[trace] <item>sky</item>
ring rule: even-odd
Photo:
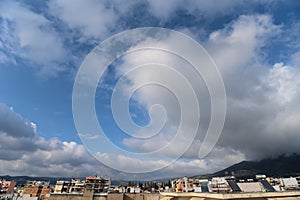
[[[133,1],[62,0],[30,1],[2,0],[0,6],[0,175],[24,175],[35,176],[76,177],[99,174],[118,179],[150,180],[158,178],[196,175],[214,172],[244,160],[257,160],[285,154],[300,153],[300,89],[300,12],[300,2],[296,0],[278,1],[265,0],[260,1],[227,0],[223,1],[185,0],[161,1],[157,0]],[[226,111],[222,128],[213,149],[204,156],[199,156],[199,150],[205,144],[205,136],[215,115],[222,120],[222,108]],[[76,104],[85,94],[84,90],[76,94],[76,84],[94,90],[94,104]],[[204,77],[197,74],[191,63],[185,62],[183,57],[203,61],[210,57],[210,64],[202,66]],[[106,137],[101,136],[99,130],[90,126],[93,122],[85,111],[93,111]],[[143,32],[145,27],[158,27],[164,34],[153,35]],[[218,93],[211,93],[210,88],[219,81],[209,73],[218,73],[223,85],[216,85]],[[109,56],[113,58],[100,77],[99,67]],[[225,105],[213,111],[214,101],[219,106],[223,99],[222,87],[226,93]],[[97,68],[83,68],[92,65],[92,53],[97,56]],[[104,46],[111,54],[101,59]],[[181,52],[181,56],[176,55],[158,48]],[[151,45],[154,49],[133,50]],[[129,110],[129,121],[122,115]],[[110,141],[113,145],[108,147],[104,140]],[[94,80],[95,86],[87,85]],[[90,77],[81,77],[80,72]]]

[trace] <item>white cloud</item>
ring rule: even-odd
[[[211,52],[216,63],[221,65],[220,69],[226,80],[233,80],[229,84],[236,84],[239,79],[232,79],[231,75],[245,70],[249,64],[253,65],[255,57],[259,57],[259,50],[267,39],[277,32],[279,28],[273,24],[270,16],[263,15],[242,16],[233,22],[227,25],[224,29],[213,32],[210,36],[206,44]],[[122,65],[117,68],[117,74],[119,75],[129,71],[132,67],[137,66],[143,63],[155,62],[170,66],[189,80],[200,100],[201,118],[202,125],[195,139],[202,141],[210,119],[210,108],[209,95],[204,83],[195,73],[192,68],[176,56],[167,53],[148,50],[143,50],[126,56]],[[168,114],[168,120],[169,126],[158,135],[146,140],[140,140],[136,138],[125,138],[122,143],[131,148],[146,152],[153,151],[164,146],[169,144],[174,137],[180,121],[180,112],[178,102],[174,101],[174,97],[164,89],[159,87],[142,87],[134,94],[133,99],[147,110],[155,103],[159,103],[164,106]],[[150,80],[155,80],[155,82],[166,82],[170,83],[167,87],[172,91],[178,90],[177,97],[187,97],[187,91],[182,82],[179,82],[171,72],[165,74],[163,70],[151,70],[153,66],[150,66],[143,70],[135,70],[125,76],[129,80],[123,84],[123,93],[126,94],[133,88],[139,85]],[[192,131],[189,127],[195,122],[194,113],[197,111],[190,101],[185,104],[180,106],[185,106],[189,123],[185,125],[185,131],[184,136],[189,136]],[[164,151],[164,155],[172,157],[184,146],[187,140],[183,137],[176,144]],[[168,38],[160,41],[166,49],[175,49],[178,47],[186,48],[175,38]],[[192,146],[195,150],[192,155],[184,154],[184,157],[193,158],[198,158],[199,145],[196,145],[197,149]],[[184,51],[192,53],[198,50],[189,47]],[[157,42],[147,39],[142,44],[149,44]],[[230,94],[229,98],[235,98],[235,91]],[[162,120],[161,115],[156,118]],[[251,85],[256,82],[250,82]],[[148,133],[140,133],[145,135]]]
[[[185,133],[179,131],[177,142],[176,144],[170,146],[163,154],[173,157],[177,155],[179,151],[185,149],[186,144],[188,144],[193,132],[193,127],[197,120],[195,116],[197,111],[194,105],[185,81],[183,81],[177,77],[179,75],[171,71],[166,72],[162,69],[155,68],[153,71],[154,64],[142,70],[136,70],[125,76],[130,80],[123,85],[123,93],[128,94],[131,89],[148,81],[152,81],[166,84],[169,91],[162,87],[155,86],[140,87],[133,97],[133,99],[147,110],[151,109],[151,105],[158,104],[163,105],[167,113],[167,116],[166,127],[160,134],[145,140],[140,140],[136,138],[129,138],[124,140],[123,142],[126,146],[145,152],[154,151],[167,145],[171,142],[175,135],[179,126],[180,118],[180,113],[185,113],[186,121],[188,123],[182,123],[182,129]],[[197,95],[201,96],[202,94],[207,95],[207,91],[202,89],[204,88],[203,83],[193,70],[188,70],[189,65],[174,55],[155,51],[149,51],[145,50],[126,56],[125,61],[116,71],[121,74],[127,71],[132,67],[140,65],[142,63],[155,62],[174,67],[173,69],[185,76],[195,88]],[[146,135],[152,135],[153,130],[159,129],[155,126],[154,129],[149,129],[135,133],[137,136]],[[168,38],[164,45],[172,44],[181,46],[175,38]],[[163,121],[163,115],[159,113],[155,114],[152,116],[154,120],[159,120]],[[190,100],[179,102],[174,98],[177,94],[177,98],[186,99],[185,97],[190,96]],[[208,116],[204,114],[207,110],[204,108],[200,113],[205,116],[203,120],[207,120]],[[186,51],[195,51],[195,49],[189,49]],[[201,101],[200,103],[204,107],[206,106]],[[165,49],[173,49],[170,46]],[[171,92],[175,92],[172,96]],[[152,41],[145,41],[150,43]]]
[[[251,16],[242,15],[236,20],[232,22],[223,29],[214,32],[210,34],[209,39],[205,45],[208,50],[221,71],[226,77],[226,73],[234,72],[235,73],[241,69],[243,70],[246,66],[252,65],[258,62],[260,64],[261,55],[260,50],[272,36],[278,34],[281,28],[272,23],[272,17],[268,15],[249,15]]]
[[[212,173],[231,165],[240,162],[245,159],[244,155],[240,152],[229,148],[219,147],[221,148],[215,148],[211,155],[204,159],[182,160],[178,160],[172,163],[165,160],[161,160],[157,159],[152,161],[135,159],[130,157],[119,155],[104,154],[98,153],[96,157],[102,160],[106,159],[122,168],[126,168],[130,171],[135,169],[140,172],[140,168],[147,169],[159,168],[162,166],[168,166],[158,171],[153,171],[149,173],[136,174],[132,174],[135,178],[140,179],[147,179],[149,180],[165,178],[169,178],[181,176],[186,176],[199,175],[208,173]]]
[[[63,62],[67,54],[59,35],[55,32],[51,26],[51,22],[43,16],[32,11],[19,3],[8,1],[2,1],[0,7],[0,11],[2,19],[2,24],[1,26],[4,30],[2,37],[2,44],[4,42],[6,54],[16,56],[29,61],[41,67],[38,71],[41,75],[51,76],[56,75],[59,71],[64,71]]]
[[[283,104],[288,105],[295,99],[298,92],[299,87],[300,83],[299,79],[299,72],[298,68],[294,68],[289,66],[284,66],[284,64],[282,63],[276,63],[270,70],[268,75],[265,79],[265,84],[266,82],[267,86],[270,91],[267,91],[266,94],[269,94],[269,99],[273,101],[277,101],[279,104]]]
[[[67,1],[63,0],[53,0],[48,3],[52,15],[57,17],[63,21],[71,29],[78,29],[82,35],[84,40],[83,41],[90,39],[94,39],[105,38],[109,32],[110,28],[114,28],[117,17],[112,8],[110,8],[103,2],[92,0],[83,1],[79,0],[71,0]]]
[[[213,32],[204,44],[217,64],[224,78],[228,99],[227,116],[223,133],[218,144],[214,149],[221,157],[214,162],[220,161],[219,167],[224,166],[230,158],[222,159],[222,156],[233,156],[232,163],[242,159],[258,159],[283,153],[300,152],[298,145],[300,139],[297,131],[300,127],[296,122],[299,120],[300,112],[296,102],[299,102],[299,78],[300,74],[298,68],[291,66],[284,66],[281,62],[271,66],[264,63],[264,55],[262,49],[272,38],[281,33],[281,27],[274,24],[270,15],[243,15],[229,24],[223,29]],[[162,103],[170,114],[168,120],[176,128],[176,110],[178,106],[167,93],[159,88],[145,88],[132,97],[147,110],[153,101]],[[163,130],[162,134],[147,140],[140,140],[136,138],[127,138],[122,141],[126,146],[143,152],[152,151],[168,143],[174,135],[173,131],[167,132]],[[121,74],[142,62],[148,62],[152,59],[161,63],[168,63],[172,67],[177,65],[172,62],[174,58],[145,51],[145,56],[142,51],[126,57],[124,63],[117,70]],[[166,74],[156,71],[146,70],[128,75],[128,85],[124,85],[124,92],[145,80],[158,78],[166,80],[174,78],[172,74]],[[193,144],[183,156],[183,158],[198,160],[198,152],[203,135],[199,134]],[[168,148],[164,155],[172,158],[174,154],[184,142],[182,140],[172,148]],[[181,88],[181,84],[173,80],[171,88]],[[201,115],[209,118],[208,110],[201,110]],[[180,71],[180,68],[175,68],[185,75],[192,74],[185,67],[185,72]],[[205,94],[202,87],[197,93]],[[203,105],[210,106],[206,98]],[[170,44],[179,45],[178,40]],[[188,79],[192,83],[198,80]],[[175,59],[175,63],[181,63]],[[194,112],[192,107],[190,112]],[[205,132],[205,127],[201,131]],[[223,148],[227,150],[218,150]]]
[[[150,12],[155,16],[159,18],[163,21],[166,21],[170,16],[170,15],[174,14],[174,12],[180,5],[180,0],[168,1],[152,0],[148,0],[148,2],[150,6]]]
[[[291,60],[291,64],[295,66],[299,67],[300,59],[300,51],[297,52],[293,54],[292,53]]]

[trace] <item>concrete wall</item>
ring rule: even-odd
[[[124,193],[126,194],[120,193],[116,193],[114,194],[109,194],[108,196],[108,200],[158,200],[160,199],[160,195],[159,193],[147,194],[136,194]]]
[[[107,200],[107,197],[105,196],[95,196],[94,195],[93,200]]]
[[[87,197],[83,197],[83,195],[75,194],[51,194],[49,198],[49,200],[91,200],[91,199]]]
[[[126,194],[120,193],[113,193],[115,194],[110,194],[106,197],[107,196],[98,196],[94,195],[94,197],[92,197],[85,195],[84,196],[79,194],[51,194],[49,200],[159,200],[160,198],[160,194],[156,193],[152,194],[130,194],[124,193]]]
[[[124,194],[122,193],[111,193],[113,194],[109,194],[107,198],[107,200],[123,200],[124,196]]]
[[[153,193],[151,194],[144,194],[144,200],[159,200],[160,198],[160,194],[158,193]]]
[[[142,194],[126,194],[125,192],[123,200],[144,200],[144,195]]]

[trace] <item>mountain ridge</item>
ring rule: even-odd
[[[211,174],[197,175],[191,177],[197,177],[208,178],[220,176],[234,175],[237,179],[248,178],[255,178],[255,174],[264,174],[271,177],[279,177],[300,176],[300,154],[293,154],[291,155],[282,155],[275,158],[269,158],[263,159],[259,161],[243,161],[230,166],[224,169]],[[31,180],[50,181],[50,183],[55,184],[57,180],[69,180],[74,177],[42,177],[20,176],[0,175],[0,179],[1,178],[8,180],[13,180],[20,184],[25,184],[27,180]],[[129,179],[127,180],[112,180],[112,184],[116,185],[128,183]],[[84,177],[76,177],[77,178],[84,179]],[[173,177],[169,179],[174,179]]]
[[[293,154],[291,155],[281,155],[275,158],[269,158],[263,159],[259,161],[243,161],[239,163],[233,165],[210,175],[214,176],[220,176],[233,175],[239,178],[253,178],[257,174],[264,174],[271,177],[279,177],[300,176],[300,154]]]

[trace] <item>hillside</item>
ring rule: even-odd
[[[73,178],[69,177],[39,177],[21,176],[13,176],[7,175],[1,176],[0,174],[0,178],[10,181],[15,181],[19,184],[17,185],[24,185],[28,180],[31,181],[37,180],[42,181],[50,181],[51,184],[56,184],[56,181],[61,180],[69,181]],[[128,182],[129,181],[121,180],[112,180],[111,183],[113,185],[126,185]],[[84,178],[86,177],[72,177],[74,178],[78,178],[82,180],[86,179]]]
[[[295,154],[288,156],[280,156],[276,158],[271,158],[265,159],[258,161],[243,161],[239,163],[233,165],[227,168],[212,174],[202,175],[197,177],[207,178],[219,176],[224,176],[234,174],[238,178],[254,178],[256,174],[266,174],[267,176],[278,177],[300,176],[300,155]],[[18,184],[25,184],[27,180],[34,180],[49,181],[53,184],[55,184],[57,180],[70,180],[70,177],[40,177],[18,176],[11,176],[5,175],[7,176],[0,176],[0,178],[3,178],[7,180],[12,180],[17,181]],[[120,180],[112,180],[112,185],[122,185],[127,184],[128,181]],[[85,179],[82,176],[81,179]]]
[[[17,176],[3,175],[5,176],[0,176],[0,178],[10,181],[15,181],[20,185],[24,185],[28,180],[31,181],[37,180],[42,181],[46,181],[46,182],[50,181],[51,184],[55,184],[57,180],[69,180],[72,178],[62,177],[38,177],[22,176]]]
[[[283,156],[283,155],[276,158],[271,158],[265,159],[258,161],[243,161],[237,164],[235,164],[225,169],[215,173],[211,175],[214,176],[224,176],[227,174],[232,175],[230,174],[234,174],[237,178],[252,178],[257,174],[266,174],[267,176],[280,177],[299,176],[300,174],[300,155],[296,154],[292,154],[294,155],[287,156]]]

